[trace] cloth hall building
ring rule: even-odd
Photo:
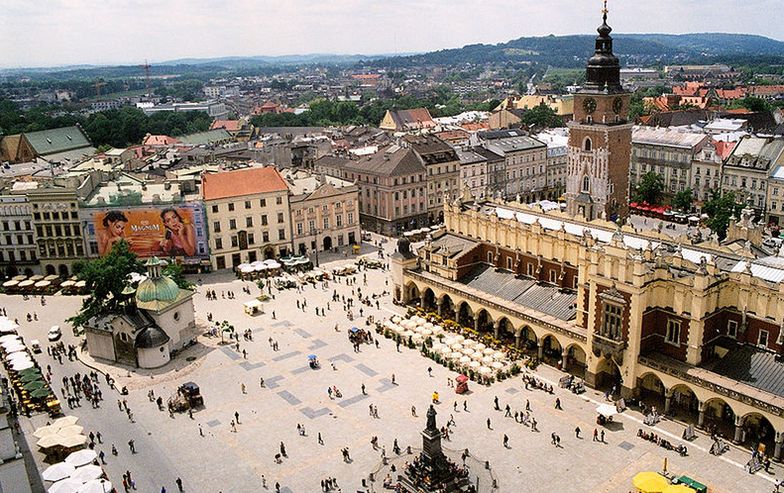
[[[620,88],[618,59],[612,54],[612,40],[605,16],[596,41],[596,53],[588,62],[586,89],[575,96],[575,123],[570,126],[569,161],[567,168],[567,210],[548,212],[521,203],[472,197],[466,188],[462,197],[444,203],[444,225],[413,252],[403,239],[391,261],[395,300],[418,306],[584,379],[588,386],[609,391],[616,389],[615,397],[635,398],[678,420],[720,433],[737,443],[755,448],[762,443],[777,461],[784,455],[784,278],[784,251],[770,257],[757,247],[762,234],[749,209],[731,223],[725,243],[693,233],[675,239],[656,230],[637,231],[626,223],[631,132],[626,120],[629,95]]]

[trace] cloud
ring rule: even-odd
[[[521,36],[593,32],[600,20],[601,1],[597,0],[321,0],[236,0],[230,3],[211,0],[37,0],[4,0],[4,13],[0,20],[0,65],[6,67],[58,65],[80,63],[138,63],[146,59],[156,62],[183,57],[206,57],[240,55],[271,55],[317,53],[384,53],[426,51],[475,43],[498,43]],[[734,32],[760,34],[780,39],[784,37],[784,29],[774,16],[759,15],[780,10],[780,0],[713,0],[708,4],[695,0],[659,0],[652,2],[633,0],[610,0],[610,20],[616,32]]]

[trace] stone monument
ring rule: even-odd
[[[418,458],[407,465],[398,478],[404,491],[410,493],[428,493],[441,492],[448,493],[459,492],[472,493],[477,490],[470,483],[467,470],[451,461],[443,452],[441,446],[441,433],[436,424],[436,411],[432,405],[428,408],[426,428],[422,431],[423,441],[422,451]]]

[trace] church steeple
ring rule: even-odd
[[[603,17],[603,21],[597,30],[599,34],[595,41],[595,53],[588,61],[586,69],[586,82],[585,86],[588,91],[622,92],[622,87],[620,81],[620,65],[619,60],[613,53],[613,41],[610,35],[612,29],[607,23],[607,0],[604,0]]]

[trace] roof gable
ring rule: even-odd
[[[224,198],[237,197],[264,193],[289,191],[287,183],[276,169],[272,167],[256,167],[239,170],[203,174],[202,179],[202,194],[205,200],[215,200]]]
[[[73,126],[60,128],[22,134],[38,156],[42,156],[91,146],[87,137],[79,127]]]

